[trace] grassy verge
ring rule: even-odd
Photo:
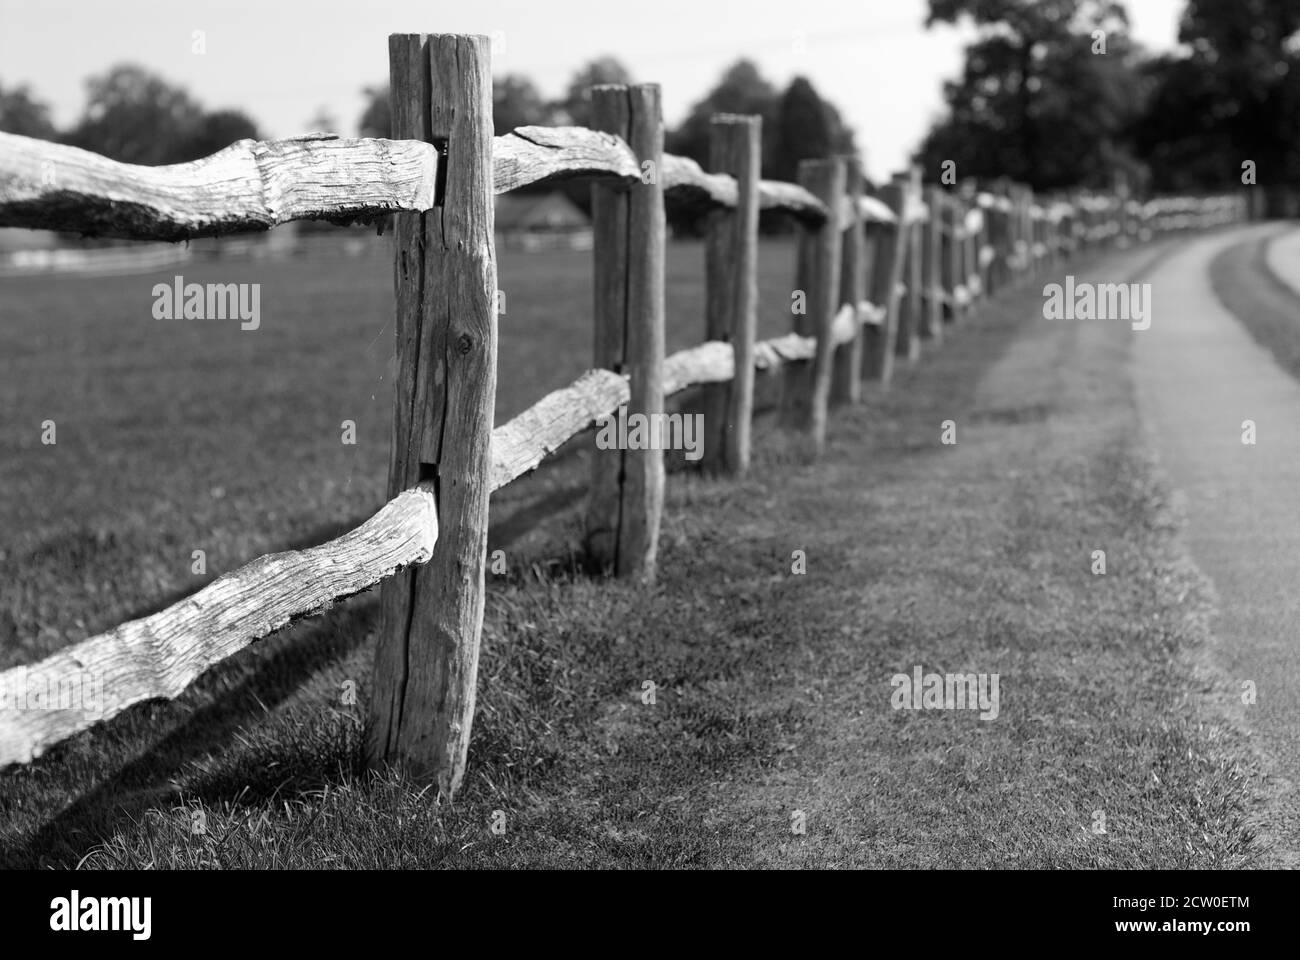
[[[1164,493],[1142,449],[1126,372],[1127,324],[1045,322],[1034,286],[1003,298],[880,396],[833,416],[829,452],[818,465],[803,465],[775,427],[759,423],[754,476],[743,483],[711,482],[683,472],[670,476],[659,585],[652,590],[588,579],[566,558],[578,532],[577,503],[556,494],[582,485],[581,455],[522,483],[517,496],[540,498],[552,515],[540,532],[508,539],[509,574],[491,584],[469,777],[455,805],[439,805],[397,776],[376,777],[359,770],[360,708],[343,702],[341,685],[354,679],[365,704],[375,601],[364,596],[255,648],[207,677],[177,703],[143,706],[106,730],[72,741],[35,766],[0,776],[0,836],[8,862],[98,866],[491,867],[1238,867],[1260,857],[1244,814],[1250,791],[1236,736],[1205,713],[1190,662],[1204,635],[1200,583],[1178,554]],[[892,710],[890,677],[919,666],[927,672],[999,674],[999,717],[982,722],[974,711]],[[942,421],[956,421],[957,444],[940,444]],[[1096,549],[1106,551],[1106,575],[1090,571]],[[792,572],[794,551],[804,551],[806,574]],[[642,702],[646,680],[655,683],[655,703]]]

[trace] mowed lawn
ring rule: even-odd
[[[389,456],[392,404],[393,302],[391,255],[386,237],[361,257],[322,254],[273,262],[203,260],[148,274],[99,278],[66,276],[0,280],[0,577],[0,668],[26,662],[143,613],[262,553],[322,540],[363,519],[383,502]],[[592,362],[591,253],[500,251],[499,280],[507,309],[501,318],[497,423],[579,376]],[[260,283],[260,328],[244,331],[237,320],[156,320],[152,314],[154,285],[180,274],[190,283]],[[668,350],[686,348],[703,339],[703,249],[700,243],[673,243],[668,250]],[[763,244],[760,278],[762,336],[788,333],[793,243],[779,239]],[[208,578],[191,573],[194,550],[204,550]],[[42,423],[55,421],[56,444],[42,445]],[[355,444],[343,444],[342,421],[355,421]]]
[[[490,545],[506,550],[508,574],[490,577],[468,774],[455,804],[442,804],[400,775],[365,771],[360,756],[377,606],[373,591],[286,630],[213,668],[175,702],[146,704],[0,778],[0,865],[123,867],[1243,867],[1269,861],[1251,823],[1259,791],[1244,739],[1210,697],[1234,690],[1202,665],[1208,597],[1180,550],[1167,487],[1144,450],[1127,370],[1128,325],[1047,323],[1032,282],[1003,296],[858,407],[833,412],[825,457],[809,464],[766,415],[756,422],[754,471],[743,482],[670,474],[656,587],[589,576],[573,558],[586,475],[579,446],[494,497]],[[16,326],[44,347],[5,361],[50,406],[71,390],[81,405],[49,414],[4,381],[22,421],[93,415],[93,425],[60,433],[57,466],[4,467],[7,519],[40,496],[0,574],[26,585],[5,607],[23,620],[15,662],[99,626],[188,586],[189,552],[194,543],[221,544],[213,570],[367,512],[379,501],[387,455],[385,347],[366,353],[391,313],[382,262],[369,274],[353,265],[279,268],[279,296],[295,307],[295,328],[277,334],[264,283],[264,341],[231,331],[151,341],[152,324],[119,303],[114,325],[80,312],[66,352],[50,334],[79,300],[67,285],[5,286],[5,308],[43,296],[50,318],[27,306]],[[587,256],[504,259],[502,415],[579,373],[588,348]],[[924,672],[998,674],[1001,702],[995,721],[968,711],[893,710],[891,676]],[[673,249],[670,350],[699,339],[699,246]],[[764,250],[764,332],[785,331],[792,250]],[[1112,277],[1151,251],[1130,251],[1071,267],[1079,276]],[[337,422],[354,417],[364,442],[338,450]],[[91,305],[93,290],[134,290],[133,281],[76,282]],[[940,444],[942,423],[957,422],[957,444]],[[1105,577],[1089,568],[1097,548],[1108,553]],[[25,438],[21,461],[50,456]],[[122,382],[98,372],[109,357]]]

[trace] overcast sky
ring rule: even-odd
[[[339,119],[341,133],[353,135],[364,103],[361,88],[387,79],[387,35],[392,32],[475,32],[494,36],[494,73],[519,72],[530,76],[546,96],[559,95],[575,68],[597,55],[612,54],[629,66],[637,80],[661,82],[667,122],[676,123],[734,59],[748,56],[779,86],[801,72],[838,105],[857,133],[871,176],[880,178],[901,167],[942,105],[941,84],[960,70],[962,47],[974,36],[970,26],[924,28],[925,0],[626,0],[295,0],[0,0],[0,84],[27,83],[52,106],[57,125],[69,125],[83,109],[85,77],[122,61],[139,62],[185,87],[207,108],[236,107],[248,112],[268,137],[304,133],[321,107]],[[1182,0],[1128,0],[1137,40],[1158,51],[1173,47]],[[192,53],[195,30],[205,31],[206,54]]]

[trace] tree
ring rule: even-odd
[[[123,162],[153,165],[179,162],[193,158],[187,155],[187,142],[202,121],[202,109],[186,92],[137,65],[121,64],[87,81],[87,103],[83,116],[69,135],[70,143]]]
[[[391,139],[392,129],[390,103],[390,89],[388,85],[378,85],[363,88],[363,94],[367,99],[367,105],[358,123],[358,132],[360,137]]]
[[[493,81],[493,117],[495,133],[501,135],[521,126],[546,124],[549,116],[548,106],[531,80],[520,74],[507,74]]]
[[[1179,40],[1190,49],[1185,56],[1167,56],[1152,63],[1145,75],[1152,89],[1149,106],[1133,138],[1152,169],[1154,183],[1161,189],[1214,189],[1239,181],[1243,161],[1253,161],[1260,185],[1290,184],[1300,180],[1300,141],[1296,133],[1300,115],[1300,9],[1294,0],[1195,0],[1189,3],[1180,22]]]
[[[57,132],[50,118],[48,105],[35,99],[26,84],[7,89],[0,85],[0,131],[41,139],[52,140],[56,138]]]
[[[1042,190],[1082,183],[1109,186],[1117,170],[1137,176],[1141,173],[1127,146],[1127,135],[1141,108],[1139,74],[1141,52],[1127,36],[1127,13],[1116,0],[931,0],[926,25],[970,18],[980,29],[980,36],[967,48],[962,78],[945,84],[946,115],[933,125],[918,154],[924,168],[936,171],[944,161],[954,161],[963,175],[982,177],[1008,176]]]
[[[775,141],[772,157],[765,176],[774,179],[794,182],[797,178],[799,162],[805,159],[820,159],[832,156],[842,144],[841,132],[836,128],[836,118],[827,107],[809,80],[801,76],[793,79],[781,97],[775,117]]]
[[[321,104],[307,122],[307,129],[312,132],[337,133],[340,126],[336,117],[326,106]]]
[[[591,61],[578,70],[571,79],[564,97],[557,105],[567,123],[578,126],[590,127],[590,87],[605,84],[629,84],[633,82],[631,73],[622,63],[610,56],[603,56]]]
[[[197,127],[189,133],[184,142],[183,154],[186,159],[198,159],[212,154],[239,140],[248,139],[259,140],[261,136],[254,122],[242,112],[237,110],[221,110],[209,113],[205,113]]]
[[[691,158],[708,169],[711,119],[715,113],[730,113],[762,116],[764,122],[764,158],[770,159],[776,131],[773,121],[780,100],[776,88],[760,73],[753,61],[741,59],[727,69],[713,89],[693,105],[688,115],[679,127],[667,133],[665,147],[669,152]]]

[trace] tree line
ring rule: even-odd
[[[929,179],[938,181],[946,163],[955,164],[959,177],[1011,178],[1043,191],[1076,186],[1111,187],[1120,179],[1139,193],[1214,191],[1250,175],[1265,184],[1300,179],[1300,3],[1295,0],[1188,0],[1179,25],[1179,49],[1154,56],[1132,39],[1127,9],[1120,0],[928,0],[927,26],[968,22],[977,27],[960,75],[943,84],[944,111],[935,118],[915,155]],[[121,64],[88,80],[84,112],[68,130],[56,130],[47,107],[26,86],[0,87],[0,130],[69,143],[122,161],[146,164],[176,163],[204,157],[238,139],[260,136],[254,122],[238,109],[207,110],[182,88],[135,64]],[[778,89],[751,60],[741,59],[728,68],[679,125],[666,131],[666,149],[708,165],[709,119],[718,112],[758,114],[764,118],[763,171],[766,178],[794,181],[800,160],[855,152],[855,134],[836,108],[803,76]],[[626,66],[608,55],[589,62],[574,73],[562,96],[547,100],[528,77],[513,73],[498,78],[494,86],[494,121],[499,134],[523,125],[589,125],[589,86],[634,81]],[[366,88],[367,104],[355,131],[362,136],[390,136],[387,87]],[[589,205],[586,186],[561,187],[581,206]],[[311,129],[329,129],[337,124],[322,112],[310,121]],[[698,229],[698,223],[678,222],[677,229]]]

